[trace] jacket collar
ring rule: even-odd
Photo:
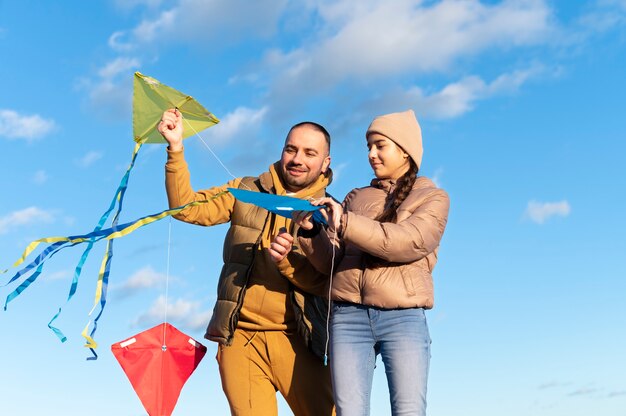
[[[371,181],[370,185],[373,187],[384,190],[387,193],[392,193],[395,188],[397,181],[396,179],[381,179],[375,178]]]

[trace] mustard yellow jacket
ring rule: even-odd
[[[327,277],[312,267],[305,255],[296,248],[278,265],[270,260],[267,248],[281,227],[286,227],[295,237],[297,228],[290,219],[277,216],[260,207],[238,201],[228,192],[222,193],[229,187],[278,194],[286,194],[279,172],[278,161],[258,177],[237,178],[224,185],[195,192],[190,183],[190,174],[182,152],[168,152],[168,159],[165,167],[166,175],[166,189],[170,207],[177,207],[193,201],[211,200],[204,204],[186,209],[175,217],[180,220],[190,223],[207,226],[231,222],[224,241],[223,258],[224,264],[220,274],[217,290],[217,300],[205,336],[208,339],[227,345],[232,343],[234,332],[238,326],[242,306],[251,281],[255,282],[256,290],[260,282],[273,282],[274,290],[283,291],[294,309],[283,312],[287,316],[265,315],[266,326],[292,325],[281,320],[295,320],[295,326],[312,350],[319,355],[323,355],[325,336],[326,301],[315,295],[323,295],[327,287]],[[305,199],[324,196],[326,187],[331,181],[332,173],[329,169],[327,174],[320,176],[317,181],[307,188],[298,192],[294,196]],[[272,305],[258,305],[262,309]],[[219,197],[210,199],[221,193]]]

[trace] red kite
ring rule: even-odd
[[[170,416],[176,404],[183,386],[203,358],[206,352],[206,347],[180,331],[168,323],[163,323],[121,342],[115,343],[111,347],[113,353],[125,372],[144,407],[150,416]]]

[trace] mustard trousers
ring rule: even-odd
[[[280,331],[248,331],[236,329],[232,346],[219,345],[217,354],[222,386],[229,403],[232,415],[241,416],[270,416],[278,414],[276,391],[280,392],[296,416],[322,416],[335,414],[330,375],[330,368],[323,365],[322,361],[307,349],[300,335],[296,334],[286,334]]]

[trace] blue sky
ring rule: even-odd
[[[329,191],[338,198],[373,177],[366,160],[364,133],[373,116],[413,108],[422,124],[425,151],[421,174],[433,178],[451,196],[451,211],[435,274],[435,308],[427,314],[433,340],[429,395],[429,415],[528,416],[622,415],[626,408],[625,249],[626,176],[623,172],[626,150],[626,0],[553,1],[543,0],[476,1],[378,0],[351,1],[133,0],[45,2],[0,0],[0,143],[2,150],[0,218],[0,270],[10,266],[30,241],[45,236],[80,234],[91,230],[107,207],[130,160],[133,147],[131,105],[133,71],[140,71],[195,97],[222,121],[200,135],[234,175],[255,175],[277,160],[288,126],[306,119],[326,125],[333,136],[332,159],[335,179]],[[103,244],[96,246],[84,270],[76,296],[65,305],[73,270],[83,250],[77,247],[63,251],[48,262],[41,278],[0,313],[2,414],[145,415],[144,410],[108,347],[162,321],[168,258],[168,234],[171,225],[168,321],[200,341],[213,306],[225,226],[203,228],[165,219],[116,241],[108,303],[97,332],[100,360],[89,363],[80,333],[89,318]],[[121,222],[166,209],[163,145],[146,145],[141,151],[129,185]],[[215,344],[205,340],[209,353],[184,388],[175,414],[229,414],[215,363]],[[195,188],[222,184],[231,178],[197,137],[184,142]],[[389,415],[383,365],[378,365],[372,399],[373,415]],[[61,305],[64,312],[56,322],[70,339],[62,345],[46,325]],[[0,287],[2,299],[15,287]],[[281,415],[290,413],[281,402]]]

